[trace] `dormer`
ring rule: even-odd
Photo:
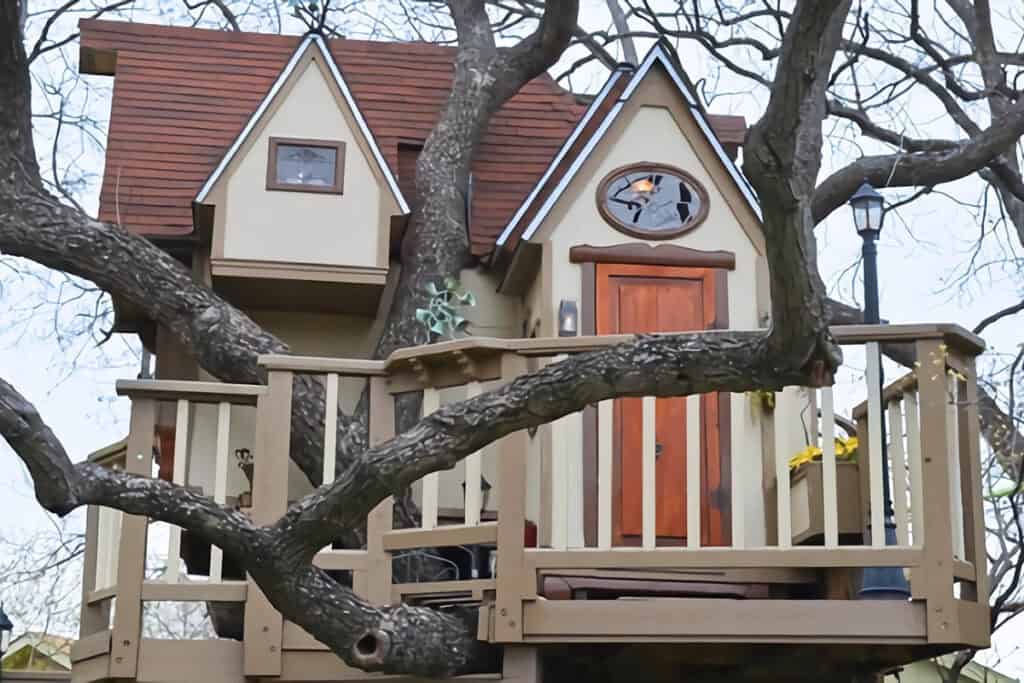
[[[194,199],[195,225],[210,235],[210,272],[214,288],[242,307],[361,313],[374,313],[389,270],[389,240],[392,218],[409,212],[407,204],[341,72],[321,37],[311,35],[303,39],[267,94]]]

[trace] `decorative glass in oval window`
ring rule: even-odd
[[[279,144],[277,156],[276,178],[278,183],[311,186],[333,186],[335,182],[335,175],[337,152],[335,148]]]
[[[657,164],[638,165],[612,172],[603,182],[599,190],[598,200],[604,216],[613,226],[630,232],[652,237],[669,237],[693,227],[705,217],[707,210],[707,195],[704,189],[688,174],[680,170]]]

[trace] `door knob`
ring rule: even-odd
[[[663,445],[660,443],[656,442],[655,447],[655,458],[657,459],[662,455],[663,449]]]

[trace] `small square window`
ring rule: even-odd
[[[344,160],[345,143],[340,141],[309,140],[285,138],[270,138],[267,177],[267,190],[279,190],[341,194],[343,190]]]

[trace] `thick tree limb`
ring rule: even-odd
[[[445,405],[399,436],[368,450],[329,486],[316,491],[292,506],[278,525],[298,533],[304,540],[307,555],[329,542],[332,528],[346,528],[359,523],[376,504],[392,493],[403,489],[430,472],[453,467],[458,461],[508,433],[547,423],[600,401],[621,396],[675,396],[716,391],[742,392],[757,387],[778,387],[811,382],[801,365],[782,362],[771,350],[771,336],[761,332],[706,332],[690,334],[642,336],[632,342],[576,356],[521,377],[502,387],[467,400]]]
[[[749,132],[744,155],[744,169],[761,199],[770,275],[773,329],[779,331],[774,339],[783,344],[772,349],[783,357],[789,354],[803,354],[805,364],[821,359],[828,373],[840,362],[841,353],[828,333],[824,288],[818,273],[816,249],[810,207],[815,181],[821,164],[822,124],[827,114],[826,94],[830,69],[840,42],[844,22],[850,6],[850,2],[833,0],[828,2],[803,2],[796,5],[786,32],[766,113]]]
[[[476,641],[474,614],[445,614],[431,609],[402,606],[381,608],[365,602],[294,552],[296,536],[290,529],[265,529],[254,526],[245,514],[216,504],[212,499],[162,480],[142,477],[88,463],[72,464],[62,445],[29,402],[0,377],[0,434],[25,463],[35,483],[37,499],[49,511],[63,515],[82,505],[101,505],[177,525],[218,546],[250,573],[280,612],[329,646],[348,663],[365,669],[430,676],[443,676],[487,670],[491,655],[489,647]]]
[[[849,198],[861,183],[868,182],[879,187],[931,186],[961,178],[987,166],[1015,143],[1024,133],[1024,98],[978,135],[962,142],[955,150],[906,154],[902,153],[864,157],[829,176],[815,190],[812,208],[814,222],[819,223]]]
[[[0,433],[22,460],[31,474],[38,500],[48,510],[63,515],[82,505],[97,504],[115,508],[131,514],[142,514],[190,529],[206,540],[218,544],[229,552],[238,552],[255,529],[244,514],[221,507],[209,498],[162,480],[140,477],[87,462],[72,464],[62,445],[31,404],[9,384],[0,377]]]

